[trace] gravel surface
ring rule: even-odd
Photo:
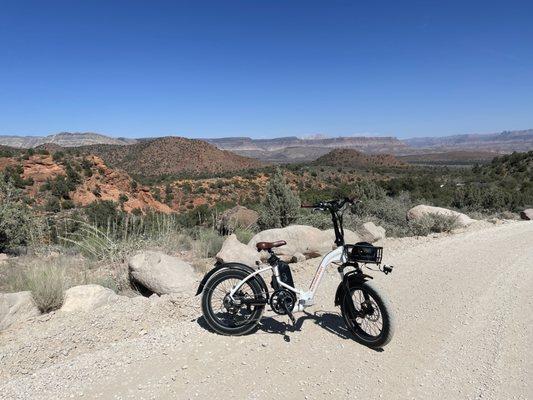
[[[0,333],[0,399],[61,399],[72,398],[95,399],[269,399],[277,397],[301,399],[335,398],[388,399],[532,399],[531,380],[533,373],[533,222],[510,222],[496,226],[480,223],[457,234],[421,238],[385,239],[384,262],[396,265],[392,276],[374,272],[374,282],[390,300],[396,313],[398,326],[392,342],[381,351],[369,350],[351,339],[333,302],[338,276],[333,268],[325,275],[315,306],[298,315],[297,331],[288,326],[286,318],[267,312],[258,333],[243,337],[224,337],[208,332],[201,323],[198,299],[190,297],[173,297],[125,299],[90,313],[48,314]],[[318,263],[316,259],[294,265],[296,284],[307,287]]]

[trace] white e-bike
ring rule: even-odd
[[[386,274],[392,272],[393,266],[381,265],[383,247],[377,247],[365,242],[350,244],[344,244],[343,215],[347,208],[356,204],[354,200],[346,198],[341,200],[326,201],[310,206],[302,206],[331,213],[337,247],[323,258],[318,267],[308,290],[300,290],[295,287],[289,265],[276,256],[273,249],[287,244],[284,240],[272,242],[260,242],[256,244],[258,251],[267,251],[269,255],[268,263],[258,269],[239,263],[218,263],[202,280],[196,294],[202,293],[202,309],[205,320],[211,329],[218,333],[226,335],[242,335],[254,331],[257,327],[265,307],[268,303],[275,314],[288,315],[294,324],[294,312],[302,311],[313,304],[314,296],[327,267],[332,264],[336,265],[341,279],[335,295],[335,305],[340,306],[342,315],[347,327],[357,341],[372,348],[383,347],[391,340],[394,332],[394,323],[392,311],[388,302],[370,281],[371,277],[363,272],[362,267],[368,263],[375,264]],[[273,290],[271,294],[261,274],[272,270],[271,286]]]

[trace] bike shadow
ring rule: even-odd
[[[271,316],[263,317],[257,328],[249,334],[257,333],[276,334],[281,335],[286,342],[290,342],[290,337],[288,333],[296,331],[300,331],[305,321],[310,321],[327,331],[345,340],[355,340],[352,334],[346,329],[344,320],[341,315],[334,313],[319,310],[312,313],[304,311],[304,315],[298,318],[294,326],[287,322],[281,321]],[[215,333],[208,325],[203,316],[199,316],[196,321],[201,327],[213,333]],[[375,348],[371,350],[378,352],[382,352],[383,348]],[[277,316],[278,319],[284,316]]]
[[[316,311],[311,313],[304,311],[304,315],[299,317],[294,325],[280,321],[272,317],[264,317],[259,325],[259,330],[268,333],[279,334],[285,336],[287,332],[296,331],[300,331],[305,321],[310,321],[324,329],[330,333],[334,334],[341,338],[346,340],[353,339],[352,335],[345,327],[343,317],[337,314],[325,311]]]

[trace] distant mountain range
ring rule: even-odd
[[[533,129],[527,129],[529,130],[505,131],[499,133],[483,134],[468,134],[438,137],[427,137],[407,139],[402,141],[411,148],[420,149],[447,150],[466,150],[502,152],[523,151],[533,150]]]
[[[241,156],[266,162],[283,163],[312,161],[328,153],[333,149],[340,148],[355,149],[366,154],[391,154],[400,156],[455,152],[460,151],[464,152],[505,153],[533,150],[533,129],[486,134],[470,134],[439,137],[426,137],[401,140],[395,137],[339,137],[329,138],[321,136],[314,136],[306,138],[286,137],[267,139],[254,139],[247,137],[235,137],[208,139],[201,139],[203,143],[207,142],[221,150],[226,150]],[[64,132],[53,135],[40,137],[18,136],[0,136],[0,145],[22,148],[45,146],[75,147],[97,145],[124,146],[139,145],[158,139],[137,139],[115,138],[95,133],[75,133]],[[176,145],[179,141],[170,142]],[[179,151],[184,147],[177,146]],[[226,169],[220,164],[220,169]]]
[[[61,133],[45,136],[20,136],[10,135],[4,136],[0,135],[0,145],[10,146],[16,148],[32,148],[44,145],[45,144],[52,144],[64,147],[75,147],[96,144],[105,144],[128,145],[138,142],[136,139],[122,138],[115,138],[101,134],[88,132],[82,133],[61,132]]]

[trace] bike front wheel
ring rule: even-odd
[[[390,342],[394,334],[395,324],[393,313],[390,305],[386,298],[380,294],[377,288],[370,282],[349,283],[349,291],[344,293],[344,298],[341,304],[341,309],[342,315],[347,326],[354,336],[357,341],[371,348],[379,348],[384,346]]]
[[[239,282],[248,276],[248,273],[242,270],[234,269],[224,269],[217,273],[207,282],[203,292],[202,301],[202,309],[204,317],[207,323],[212,330],[220,334],[227,335],[241,335],[249,333],[256,328],[262,315],[266,302],[266,294],[258,280],[253,278],[244,283],[235,293],[232,299],[229,295],[232,289],[237,286]]]

